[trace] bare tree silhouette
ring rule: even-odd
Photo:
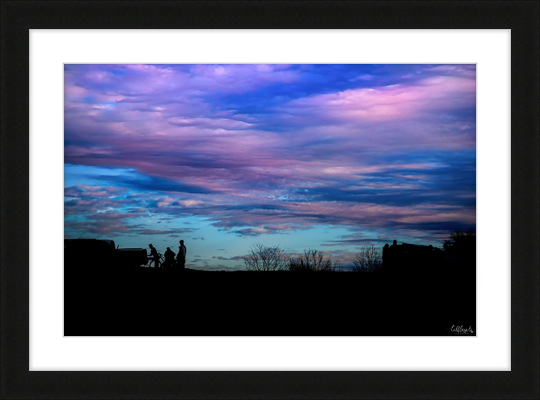
[[[324,254],[316,250],[310,249],[304,251],[304,253],[296,257],[291,257],[289,261],[289,270],[293,272],[333,271],[339,269],[340,267],[339,263],[335,263],[329,258],[325,258]]]
[[[288,265],[288,258],[278,246],[273,246],[269,247],[259,243],[252,246],[248,255],[244,259],[245,269],[249,271],[278,271],[285,270]]]
[[[374,246],[362,246],[359,253],[357,254],[356,258],[353,262],[354,266],[352,270],[361,272],[365,271],[367,272],[371,272],[379,270],[382,266],[382,258],[380,252],[376,250]]]

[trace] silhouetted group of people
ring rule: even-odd
[[[185,266],[186,256],[187,250],[183,240],[179,240],[179,245],[178,254],[176,254],[168,247],[164,254],[164,260],[165,261],[161,262],[161,256],[153,245],[149,243],[150,253],[148,259],[150,260],[149,267],[153,266],[154,268],[158,268],[175,269],[184,270]]]

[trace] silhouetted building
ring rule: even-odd
[[[146,263],[146,250],[141,248],[127,248],[119,249],[115,248],[115,242],[111,240],[85,239],[64,239],[64,263],[65,267],[74,268],[82,268],[87,267],[96,268],[133,267],[142,265]]]
[[[444,261],[444,254],[442,250],[431,245],[427,246],[419,245],[414,245],[405,243],[398,245],[395,239],[392,245],[385,244],[383,248],[383,271],[394,273],[404,273],[425,272],[434,271],[441,268]]]

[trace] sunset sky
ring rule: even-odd
[[[440,246],[453,230],[476,227],[476,65],[204,65],[64,65],[64,238],[110,238],[122,247],[144,247],[151,243],[163,254],[167,246],[177,253],[180,238],[188,247],[186,267],[210,269],[242,268],[244,257],[252,244],[279,245],[289,253],[298,253],[311,247],[348,266],[361,246],[400,242]]]

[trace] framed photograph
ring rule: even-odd
[[[476,64],[64,64],[64,336],[449,336],[476,335]]]
[[[2,6],[2,112],[2,397],[35,397],[308,398],[453,397],[464,398],[537,397],[540,390],[538,375],[539,204],[538,77],[538,3],[336,2],[92,3],[12,2]]]

